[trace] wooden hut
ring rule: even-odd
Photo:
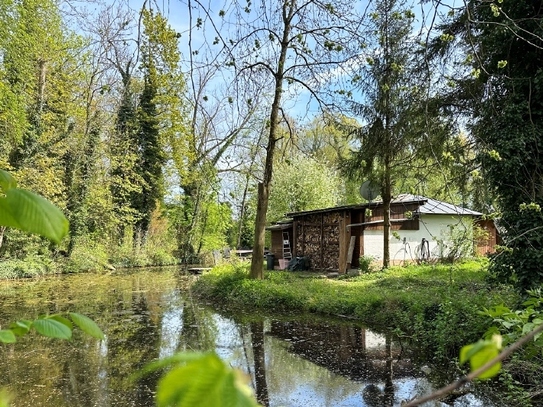
[[[313,270],[344,272],[352,268],[358,269],[360,256],[368,255],[378,262],[383,258],[383,225],[384,214],[382,201],[356,205],[352,205],[290,213],[286,215],[291,219],[269,227],[272,240],[271,251],[275,256],[277,265],[285,265],[285,260],[294,257],[308,257]],[[488,237],[473,243],[478,254],[489,254],[499,238],[492,222],[481,221],[481,213],[433,199],[405,194],[395,198],[391,204],[391,222],[390,253],[392,262],[397,263],[442,257],[447,254],[442,252],[446,246],[446,236],[452,227],[463,227],[469,232],[475,222],[480,222],[488,232]]]

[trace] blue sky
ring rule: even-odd
[[[189,36],[190,22],[188,8],[189,0],[149,0],[154,7],[159,9],[167,17],[171,27],[181,34],[180,43],[180,49],[186,63],[190,56],[189,45],[189,38],[192,42],[192,50],[199,50],[199,55],[192,56],[194,61],[199,60],[204,56],[217,51],[219,46],[210,45],[217,35],[215,30],[220,24],[219,11],[225,9],[227,13],[232,1],[219,0],[200,0],[206,7],[210,17],[214,19],[216,23],[215,27],[210,24],[204,12],[192,11],[192,21],[193,27],[199,17],[204,19],[203,29],[193,29]],[[290,90],[284,94],[284,108],[293,117],[301,121],[310,119],[318,113],[318,106],[311,98],[308,92],[290,84]],[[423,26],[428,27],[432,22],[432,1],[420,6],[418,1],[410,0],[405,6],[411,5],[416,15],[415,29],[419,29]],[[137,13],[142,7],[144,0],[114,0],[118,4],[126,4]],[[368,0],[353,1],[353,10],[363,11],[368,5]],[[216,76],[217,87],[223,86],[228,79],[229,73],[223,73],[224,77]],[[450,0],[444,3],[453,6],[462,0]],[[252,16],[260,1],[258,1],[252,6],[253,10],[247,15]],[[338,70],[331,69],[330,78],[338,74]],[[188,62],[183,69],[190,75]],[[444,14],[447,10],[447,6],[441,6]],[[110,0],[106,0],[106,4],[115,3]],[[228,34],[221,31],[221,35],[227,36]],[[194,0],[191,4],[195,5]]]

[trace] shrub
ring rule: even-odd
[[[68,260],[66,261],[64,269],[65,272],[80,272],[95,271],[103,269],[108,263],[108,256],[106,247],[91,237],[87,236],[87,237],[79,239],[72,252]]]
[[[173,265],[178,263],[177,259],[170,253],[165,250],[161,249],[157,249],[152,253],[150,255],[150,260],[153,265],[162,266],[169,265]]]
[[[369,273],[377,271],[377,268],[375,264],[375,259],[371,256],[364,255],[359,258],[359,265],[360,263],[359,269],[361,273]]]
[[[58,271],[56,266],[50,258],[46,256],[36,255],[29,255],[22,259],[8,259],[0,262],[0,278],[7,279],[27,278],[38,277],[54,273]]]

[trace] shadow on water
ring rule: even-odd
[[[300,356],[316,365],[321,366],[334,373],[365,384],[362,391],[362,397],[367,406],[394,406],[395,381],[422,377],[421,371],[415,368],[409,357],[399,344],[393,345],[391,335],[386,336],[375,334],[364,327],[351,324],[340,324],[334,325],[324,322],[318,323],[294,321],[282,322],[272,320],[269,334],[289,343],[289,351]]]
[[[270,406],[266,377],[265,351],[264,334],[264,321],[250,322],[251,344],[254,362],[254,368],[255,390],[258,402],[262,405],[266,407]]]
[[[201,351],[214,350],[231,365],[249,373],[259,402],[265,406],[353,406],[386,407],[399,405],[402,400],[431,391],[431,385],[411,362],[409,350],[404,349],[389,336],[378,335],[359,325],[326,318],[242,315],[225,315],[191,298],[185,278],[172,271],[143,270],[136,273],[109,276],[79,275],[21,283],[0,283],[0,327],[16,320],[35,317],[41,314],[73,311],[83,313],[94,319],[106,333],[106,340],[98,341],[75,331],[73,341],[56,341],[35,336],[22,338],[17,344],[0,346],[0,387],[6,387],[15,397],[12,406],[105,407],[154,406],[154,393],[159,375],[149,375],[135,382],[129,377],[148,362],[182,351]],[[489,405],[474,401],[462,406]]]

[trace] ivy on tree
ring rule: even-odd
[[[482,174],[496,200],[500,215],[499,223],[503,245],[491,262],[490,270],[499,280],[511,282],[522,288],[538,286],[543,282],[541,267],[543,260],[543,215],[540,208],[543,203],[543,161],[541,157],[540,147],[543,142],[543,71],[540,64],[543,59],[543,30],[540,3],[526,0],[491,3],[470,0],[441,27],[443,34],[431,44],[435,55],[448,57],[458,55],[458,50],[463,50],[463,59],[458,65],[454,79],[455,88],[446,98],[451,106],[457,106],[456,114],[468,114],[467,123],[478,149],[478,159],[482,166]]]

